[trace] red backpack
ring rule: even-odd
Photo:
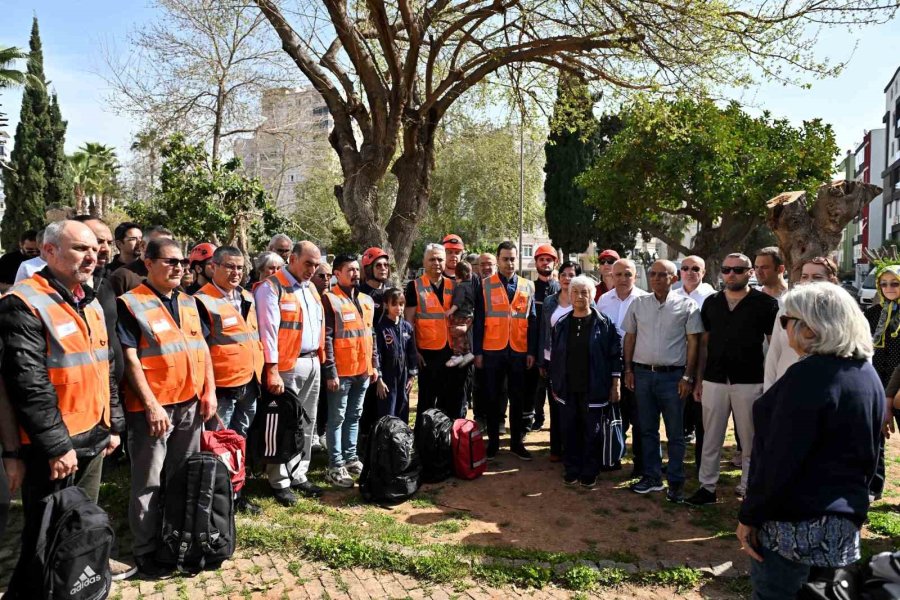
[[[244,486],[246,475],[246,439],[234,430],[227,429],[219,418],[220,429],[213,431],[203,430],[201,436],[201,451],[210,452],[214,454],[223,462],[231,476],[232,485],[234,492],[238,492]]]
[[[453,457],[455,476],[464,479],[474,479],[482,475],[486,469],[486,449],[481,430],[475,421],[461,418],[454,421],[451,436],[451,445]]]

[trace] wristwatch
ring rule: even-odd
[[[690,383],[694,383],[694,378],[687,375],[683,375],[681,378],[682,380],[687,382]]]

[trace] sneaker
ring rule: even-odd
[[[151,553],[150,555],[136,556],[135,561],[139,578],[147,580],[155,580],[170,577],[174,571],[174,567],[171,567],[159,564],[155,559]]]
[[[286,507],[290,507],[296,504],[298,500],[295,494],[291,491],[290,487],[280,489],[272,489],[273,496],[277,502]]]
[[[597,481],[597,476],[591,477],[582,477],[580,480],[580,485],[585,488],[589,489],[593,489],[596,485]]]
[[[257,504],[248,499],[241,494],[240,494],[235,498],[234,507],[236,512],[255,516],[262,513],[262,508]]]
[[[544,425],[544,422],[535,420],[535,421],[531,426],[529,429],[532,432],[538,432],[542,430]]]
[[[358,459],[355,459],[344,464],[347,471],[350,475],[360,475],[363,469],[363,463]]]
[[[652,480],[646,477],[642,477],[638,482],[630,486],[630,490],[639,494],[646,494],[652,492],[659,492],[665,489],[661,482]]]
[[[736,497],[742,500],[745,498],[746,494],[746,490],[740,487],[735,488],[735,493]]]
[[[691,506],[702,506],[717,503],[717,496],[715,491],[710,491],[702,487],[684,501]]]
[[[489,439],[486,450],[486,457],[489,459],[494,459],[499,451],[499,441],[495,439]]]
[[[666,499],[670,502],[679,504],[684,502],[684,488],[683,483],[679,483],[675,484],[670,483],[666,495]]]
[[[579,479],[578,476],[565,474],[567,475],[564,475],[564,484],[568,486],[573,486],[577,483]]]
[[[732,458],[731,460],[731,464],[735,467],[739,468],[742,467],[742,453],[740,452],[736,452]]]
[[[600,469],[601,472],[610,472],[619,471],[623,468],[620,462],[617,461],[616,463],[610,466],[601,466]]]
[[[685,445],[691,444],[691,443],[695,442],[696,438],[695,433],[693,432],[689,432],[684,434],[684,441]]]
[[[463,355],[458,355],[451,357],[447,362],[446,360],[445,366],[449,368],[453,368],[457,367],[461,365],[464,359]]]
[[[121,581],[129,578],[138,572],[138,567],[126,564],[111,558],[109,560],[109,568],[111,575],[111,581]]]
[[[460,367],[464,367],[467,366],[473,362],[475,357],[472,353],[468,353],[462,356],[462,360],[459,364]]]
[[[311,451],[318,451],[323,450],[320,439],[319,435],[312,435],[311,444]]]
[[[642,479],[643,475],[642,471],[635,468],[633,468],[628,477],[628,478],[632,480],[637,479]]]
[[[334,486],[346,488],[353,488],[354,483],[347,470],[343,465],[339,467],[331,467],[327,469],[325,479]]]
[[[511,453],[512,453],[522,460],[531,461],[533,457],[531,453],[522,445],[517,445],[510,448]]]
[[[293,490],[295,490],[305,497],[310,498],[320,498],[323,494],[323,489],[320,487],[313,484],[308,480],[291,486]]]

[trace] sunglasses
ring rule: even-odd
[[[884,282],[880,282],[879,284],[880,288],[884,289],[885,288],[900,288],[900,281],[896,281]]]
[[[695,273],[699,273],[701,270],[701,268],[697,266],[682,266],[680,270],[683,272],[687,272],[691,271]]]
[[[721,273],[727,275],[733,272],[738,275],[741,275],[750,270],[751,270],[751,267],[742,266],[738,267],[730,267],[724,266],[720,268]]]
[[[174,268],[179,266],[186,269],[190,263],[190,259],[164,258],[157,258],[156,260],[161,262],[171,268]]]
[[[605,259],[601,259],[600,258],[599,263],[605,265],[613,265],[616,261],[616,259],[611,258],[607,258]]]
[[[782,328],[785,330],[787,329],[787,326],[790,321],[800,321],[800,318],[786,315],[779,316],[779,320]]]

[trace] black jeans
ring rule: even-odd
[[[445,363],[453,356],[451,348],[447,345],[444,349],[436,351],[420,351],[425,361],[425,366],[420,365],[419,374],[419,392],[416,410],[416,426],[421,422],[421,416],[424,411],[433,408],[437,408],[443,412],[451,419],[461,418],[465,417],[467,411],[466,388],[467,369],[454,368],[446,367]]]
[[[560,405],[561,426],[564,440],[564,466],[566,476],[588,479],[598,476],[600,468],[600,436],[602,412],[602,408],[588,408],[587,393],[575,393],[569,395],[565,404]]]
[[[501,351],[486,351],[483,355],[483,363],[490,401],[488,409],[488,438],[492,441],[499,440],[499,429],[503,414],[505,399],[509,399],[510,443],[512,447],[522,444],[525,432],[533,420],[533,396],[527,395],[525,387],[526,355],[513,352],[508,349]]]
[[[534,416],[534,424],[544,425],[545,421],[545,417],[544,408],[547,396],[547,381],[545,377],[541,376],[538,368],[536,367],[526,371],[527,393],[533,394]]]

